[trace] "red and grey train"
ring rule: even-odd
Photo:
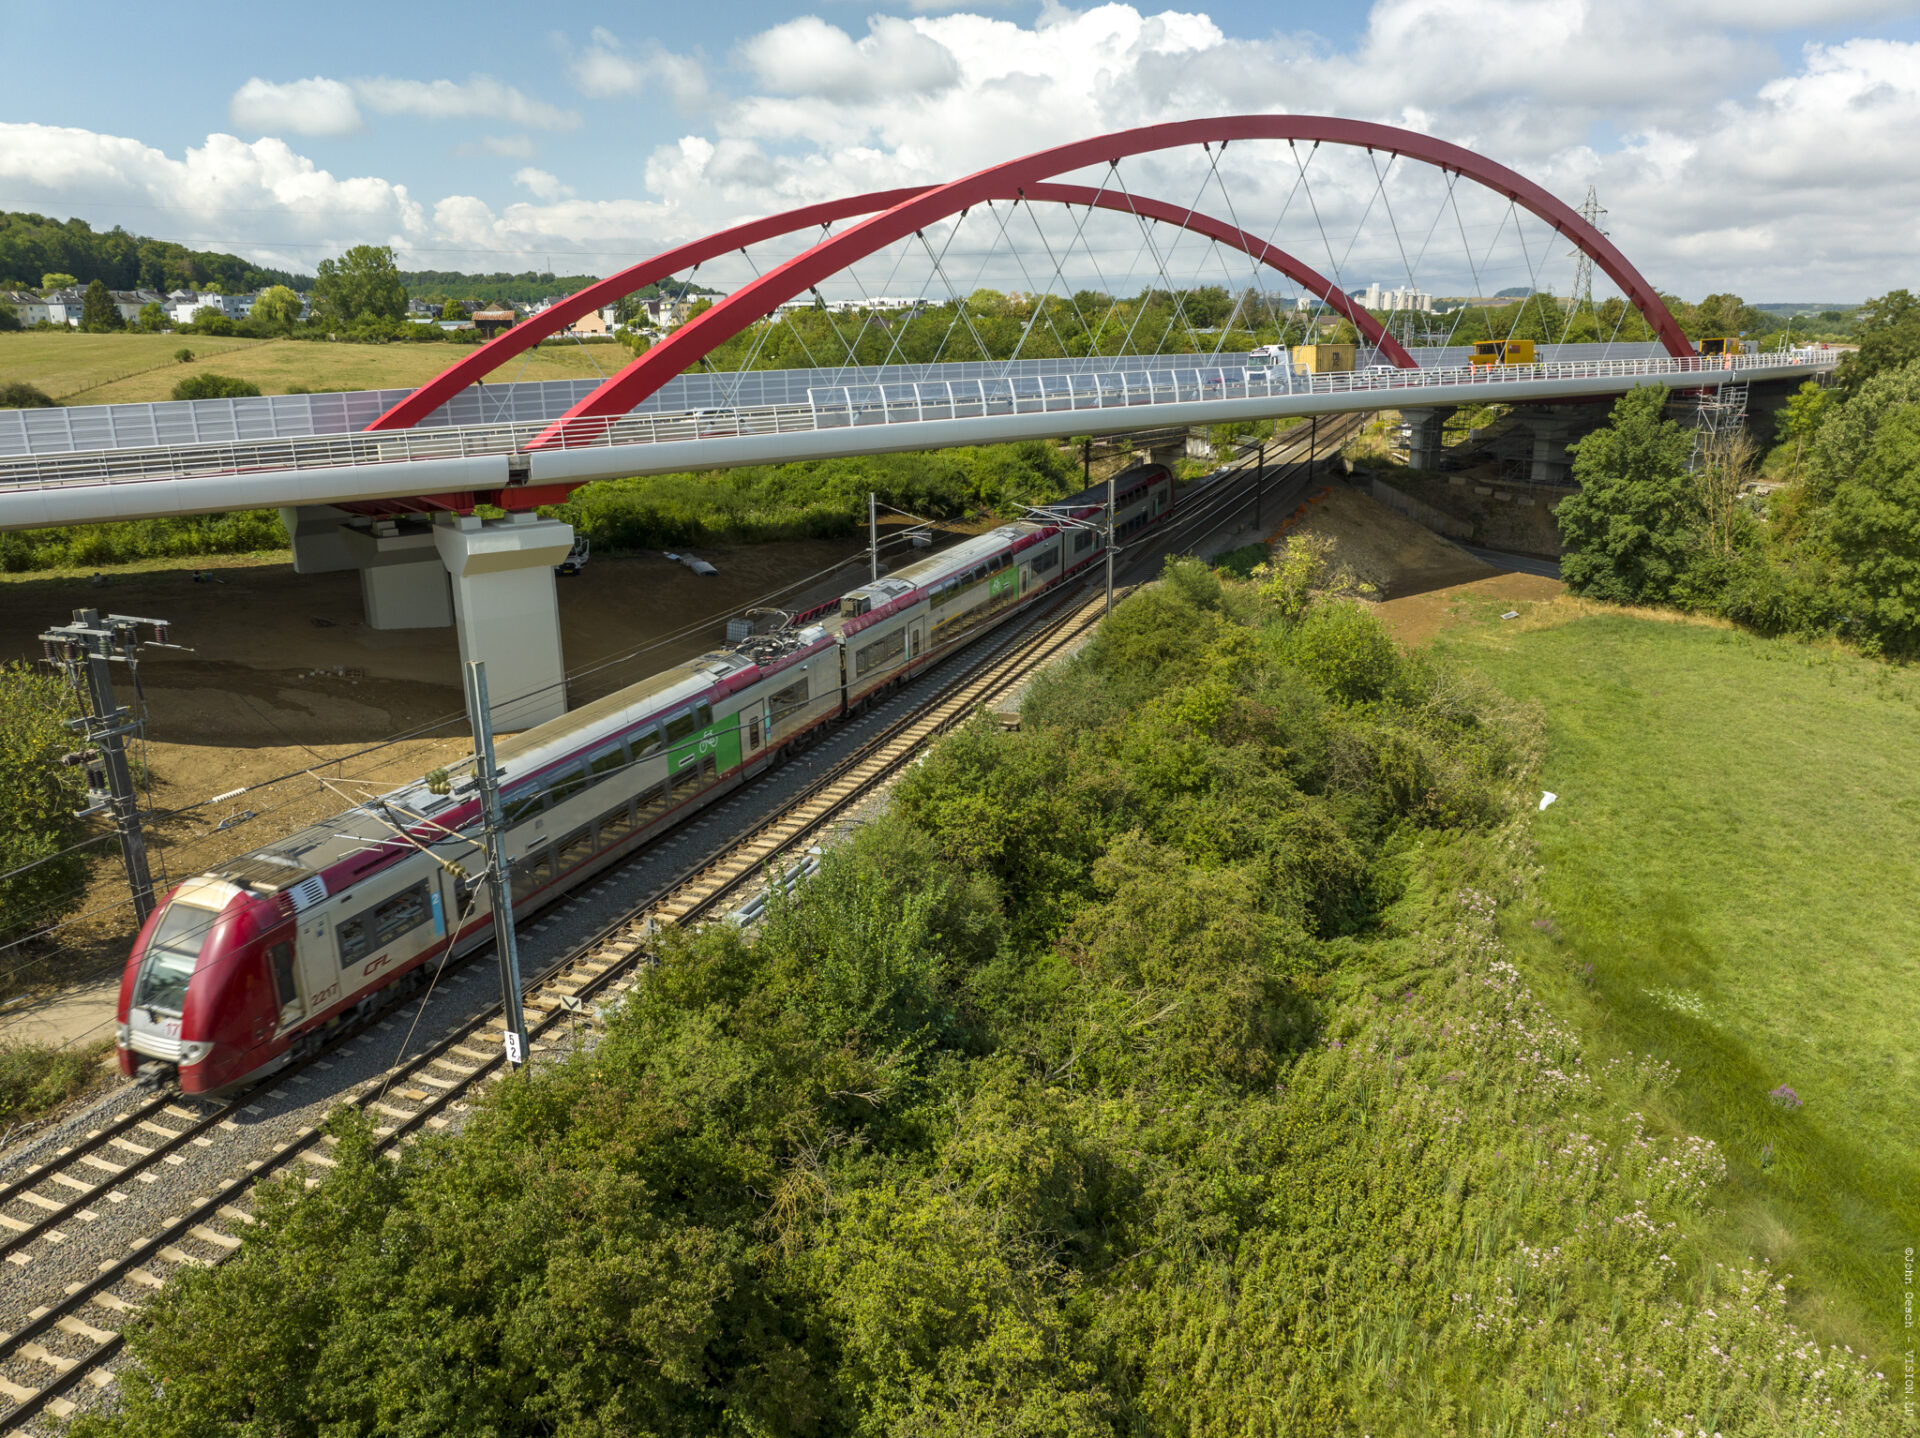
[[[919,672],[1105,556],[1098,521],[1108,497],[1104,484],[1053,506],[1061,521],[1020,521],[967,540],[804,613],[773,633],[700,656],[498,744],[514,913],[525,915],[565,893],[757,774],[887,688]],[[485,885],[454,877],[443,860],[477,871],[479,798],[471,780],[456,779],[447,794],[434,794],[422,779],[179,883],[143,926],[123,972],[116,1039],[123,1074],[160,1064],[191,1094],[220,1095],[255,1081],[324,1045],[339,1026],[378,1007],[393,986],[421,983],[431,967],[487,941],[492,927]],[[1163,466],[1145,464],[1116,480],[1114,529],[1120,540],[1172,517],[1173,475]]]

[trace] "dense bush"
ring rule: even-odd
[[[1836,635],[1901,658],[1920,653],[1920,374],[1917,362],[1861,377],[1845,402],[1815,404],[1804,394],[1797,414],[1806,421],[1790,437],[1800,478],[1765,503],[1740,498],[1739,487],[1757,474],[1739,449],[1716,452],[1690,469],[1688,433],[1661,415],[1665,391],[1637,390],[1616,404],[1610,425],[1576,445],[1575,475],[1583,489],[1559,505],[1563,574],[1575,592],[1624,603],[1669,603],[1729,618],[1768,634]]]
[[[0,571],[18,572],[99,566],[156,558],[179,558],[216,554],[247,553],[285,549],[290,542],[275,510],[252,510],[218,514],[0,532]]]
[[[0,409],[20,409],[58,407],[58,403],[32,384],[17,381],[0,385]]]
[[[80,769],[59,764],[59,757],[76,746],[64,722],[75,713],[71,696],[59,676],[18,663],[0,664],[0,876],[0,905],[0,941],[12,939],[55,918],[78,904],[88,863],[86,854],[65,852],[87,833],[86,822],[74,818],[74,811],[84,805],[85,784]]]
[[[257,384],[250,381],[203,370],[176,383],[170,397],[176,401],[202,400],[206,399],[259,396],[261,392]]]
[[[865,526],[868,492],[876,492],[882,503],[930,518],[950,518],[979,508],[1009,512],[1016,505],[1059,497],[1080,488],[1080,467],[1052,444],[1031,443],[741,468],[723,471],[597,482],[578,489],[565,503],[544,512],[566,520],[599,547],[614,551],[715,543],[830,537],[854,533]]]
[[[464,1127],[380,1159],[369,1122],[336,1117],[334,1164],[311,1192],[298,1177],[265,1185],[243,1249],[226,1265],[178,1274],[129,1334],[120,1413],[76,1420],[78,1435],[243,1432],[1177,1434],[1652,1432],[1892,1432],[1893,1402],[1855,1358],[1802,1345],[1771,1274],[1715,1270],[1698,1258],[1722,1164],[1711,1144],[1660,1135],[1609,1105],[1608,1088],[1503,957],[1488,882],[1513,895],[1516,835],[1494,830],[1535,756],[1530,724],[1458,678],[1405,659],[1356,701],[1291,662],[1296,622],[1281,605],[1186,563],[1121,607],[1080,658],[1035,683],[1018,733],[964,728],[901,779],[891,813],[827,855],[821,872],[754,937],[726,925],[665,936],[643,983],[609,1017],[596,1048],[490,1092]],[[1637,1099],[1674,1081],[1660,1065],[1626,1065],[1604,1079]],[[1476,796],[1477,819],[1446,818],[1445,785]]]

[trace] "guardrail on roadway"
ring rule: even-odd
[[[1715,386],[1747,371],[1826,370],[1837,361],[1830,352],[1807,349],[1767,355],[1560,362],[1526,366],[1401,370],[1306,375],[1279,368],[1223,367],[926,383],[903,386],[849,386],[811,392],[810,403],[575,420],[352,434],[217,444],[72,452],[0,459],[0,491],[291,472],[513,456],[540,442],[535,453],[818,432],[873,425],[889,426],[1013,415],[1092,414],[1104,409],[1149,410],[1158,405],[1367,396],[1367,408],[1446,404],[1462,388],[1511,387],[1517,400],[1526,388],[1575,381],[1676,381],[1695,376]],[[424,474],[421,495],[471,487]],[[433,466],[450,474],[457,466]]]

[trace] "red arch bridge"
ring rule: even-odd
[[[373,623],[459,623],[463,652],[559,645],[552,617],[488,645],[482,633],[512,609],[552,610],[549,554],[567,527],[529,513],[596,479],[825,457],[1392,408],[1411,421],[1415,462],[1437,455],[1440,419],[1463,404],[1509,403],[1535,431],[1537,466],[1564,471],[1565,441],[1627,389],[1653,382],[1703,395],[1730,385],[1790,386],[1833,367],[1825,350],[1698,356],[1653,287],[1583,212],[1486,156],[1404,129],[1328,117],[1253,114],[1150,126],[1043,150],[942,184],[850,196],[744,222],[669,248],[541,311],[472,350],[419,390],[0,412],[0,529],[279,506],[287,516],[300,569],[360,566]],[[597,379],[516,383],[536,343],[570,335],[629,296],[675,282],[717,281],[712,303],[622,366],[599,363],[613,348],[587,349]],[[1325,339],[1348,325],[1359,342],[1355,369],[1328,373],[1297,365],[1287,344]],[[1461,341],[1533,337],[1535,363],[1472,367]],[[480,503],[519,512],[506,522],[470,518]]]

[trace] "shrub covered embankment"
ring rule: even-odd
[[[82,1421],[87,1432],[1381,1433],[1893,1432],[1891,1400],[1852,1358],[1813,1350],[1786,1322],[1773,1276],[1703,1264],[1693,1236],[1707,1221],[1721,1162],[1710,1144],[1648,1132],[1608,1097],[1677,1081],[1654,1064],[1596,1074],[1502,956],[1494,911],[1518,892],[1527,854],[1512,798],[1536,757],[1532,725],[1487,693],[1394,648],[1364,611],[1273,583],[1271,598],[1186,563],[1118,610],[1080,659],[1036,684],[1017,734],[965,729],[900,782],[891,814],[844,846],[760,934],[669,935],[643,985],[610,1019],[596,1049],[494,1089],[461,1135],[429,1138],[388,1164],[360,1120],[336,1119],[336,1165],[314,1189],[268,1184],[245,1248],[224,1267],[185,1274],[159,1296],[117,1419]]]

